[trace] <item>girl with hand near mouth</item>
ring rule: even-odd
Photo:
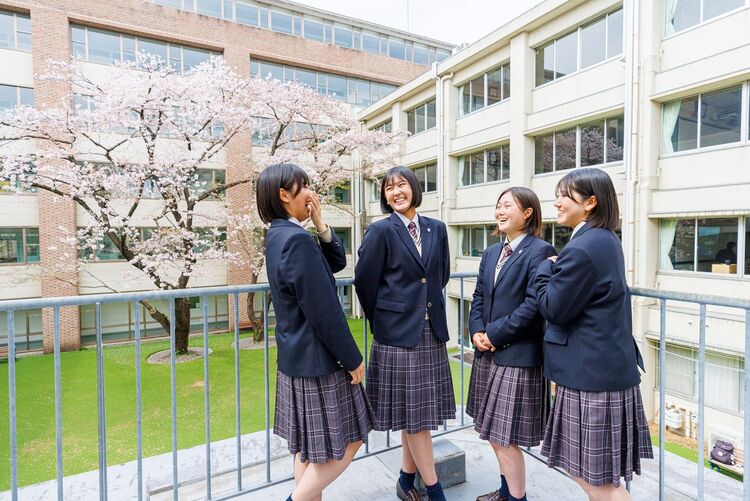
[[[414,485],[416,471],[421,472],[430,500],[445,500],[441,484],[436,476],[430,431],[437,429],[444,420],[455,418],[456,408],[445,343],[449,338],[442,290],[449,280],[450,266],[446,227],[442,222],[416,214],[422,198],[421,188],[413,171],[402,166],[389,169],[382,181],[380,199],[382,211],[391,215],[369,226],[360,247],[354,282],[357,294],[374,336],[367,376],[367,394],[375,412],[375,430],[402,431],[402,469],[395,489],[400,500],[422,500]]]
[[[537,268],[545,259],[556,254],[554,247],[539,238],[542,222],[540,202],[534,192],[524,187],[511,187],[502,192],[496,203],[495,214],[498,234],[503,236],[503,242],[487,247],[482,256],[469,317],[470,330],[476,350],[471,375],[467,407],[467,413],[474,418],[474,427],[482,440],[488,440],[497,458],[501,473],[500,489],[478,497],[477,501],[506,501],[526,500],[524,456],[519,447],[538,446],[543,437],[544,403],[541,342],[544,334],[544,321],[537,308],[534,281]]]
[[[561,467],[582,487],[591,500],[629,500],[630,496],[621,481],[622,476],[628,481],[641,472],[640,459],[654,457],[639,385],[643,361],[632,333],[631,300],[624,269],[624,258],[621,243],[614,231],[619,225],[619,210],[614,185],[608,174],[599,168],[579,168],[570,172],[558,182],[556,195],[557,223],[574,229],[571,238],[556,260],[547,260],[540,265],[535,278],[536,292],[539,310],[548,323],[544,339],[544,376],[557,384],[554,405],[547,424],[542,449],[550,467]]]
[[[333,274],[346,266],[346,258],[342,243],[323,220],[319,198],[310,188],[307,174],[299,167],[289,164],[277,164],[266,168],[257,179],[257,202],[260,218],[270,226],[266,238],[266,267],[277,322],[276,337],[278,363],[274,433],[287,440],[290,452],[295,455],[294,472],[296,487],[287,501],[314,501],[320,499],[324,488],[336,479],[347,467],[372,428],[372,412],[361,384],[364,373],[363,359],[349,329],[337,296]],[[309,217],[318,231],[319,244],[300,224]]]

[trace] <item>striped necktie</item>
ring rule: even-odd
[[[509,243],[506,241],[503,246],[503,250],[497,263],[496,269],[499,271],[501,269],[512,252],[512,249]]]
[[[415,243],[418,247],[421,245],[421,237],[419,233],[418,232],[416,225],[412,220],[407,226],[407,228],[411,236]]]

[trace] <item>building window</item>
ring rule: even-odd
[[[535,173],[539,174],[570,169],[577,167],[601,165],[621,161],[623,157],[624,135],[624,116],[617,116],[586,123],[575,127],[536,137],[535,142]]]
[[[0,48],[10,49],[31,52],[32,48],[31,21],[29,15],[5,11],[0,11]]]
[[[383,176],[370,180],[370,203],[380,202],[380,193],[381,185],[383,180]]]
[[[662,105],[662,153],[667,154],[700,148],[733,143],[741,141],[742,89],[742,85],[737,85],[729,88],[667,102]]]
[[[435,98],[406,112],[407,118],[407,128],[410,134],[416,134],[436,127],[436,103]]]
[[[412,169],[417,177],[421,189],[423,193],[431,193],[437,191],[437,163],[432,163],[427,165],[413,168]]]
[[[544,223],[542,227],[542,238],[547,242],[554,246],[558,253],[560,252],[570,239],[572,232],[572,228],[566,226],[562,226],[555,223]]]
[[[486,226],[463,226],[459,228],[459,246],[462,256],[469,257],[480,257],[486,248],[500,241],[500,237],[494,234],[496,229],[496,225],[488,225]]]
[[[176,71],[185,71],[198,64],[208,60],[212,56],[221,57],[220,53],[144,38],[126,35],[111,31],[91,28],[85,26],[71,25],[71,53],[73,58],[95,63],[108,64],[116,64],[122,62],[132,62],[136,60],[136,54],[145,53],[160,57],[164,64],[169,64],[170,68]]]
[[[664,2],[665,12],[665,36],[669,36],[733,10],[745,6],[745,0],[669,0]]]
[[[218,18],[222,18],[222,0],[196,0],[196,12],[200,14]],[[229,16],[225,16],[231,19],[231,15]]]
[[[30,106],[34,106],[34,93],[32,88],[4,85],[0,85],[0,110],[9,110],[21,105]]]
[[[0,265],[5,264],[37,263],[40,259],[40,253],[39,232],[38,228],[9,228],[0,228]]]
[[[225,185],[226,183],[226,172],[222,169],[197,169],[191,180],[188,184],[188,188],[193,198],[197,198],[206,192]],[[224,191],[216,195],[208,197],[208,200],[224,199]]]
[[[510,174],[510,146],[507,144],[503,145],[462,156],[458,158],[458,175],[459,187],[498,181],[508,181]]]
[[[383,132],[388,133],[392,132],[392,119],[388,119],[372,129],[373,130],[375,130]]]
[[[557,38],[543,46],[536,49],[536,86],[541,85],[601,62],[621,55],[623,48],[623,17],[622,8],[599,18],[584,26],[580,26],[576,30]]]
[[[254,5],[239,0],[235,2],[235,16],[236,22],[256,27],[259,25],[258,16],[258,7]]]
[[[351,254],[351,249],[352,245],[351,238],[351,228],[346,227],[344,228],[332,228],[334,233],[337,235],[342,242],[346,254]]]
[[[705,385],[706,405],[736,413],[741,413],[744,409],[744,358],[737,356],[716,352],[706,351],[705,357]],[[666,343],[666,393],[682,396],[697,402],[698,398],[698,348]],[[655,341],[651,345],[656,353],[657,372],[655,381],[657,390],[660,379],[660,362],[658,354],[659,346]]]
[[[334,203],[338,204],[351,205],[351,185],[349,181],[347,181],[340,185],[333,188],[331,195]]]
[[[510,97],[510,65],[506,64],[495,68],[467,82],[462,85],[458,86],[459,100],[459,115],[462,116],[504,100]]]
[[[750,271],[750,255],[747,251],[747,239],[740,242],[737,235],[743,235],[741,225],[745,225],[747,229],[749,218],[690,218],[688,219],[661,219],[659,227],[659,270],[664,271],[693,271],[736,275],[738,271],[738,253],[741,247],[745,249],[745,275]]]
[[[42,349],[42,309],[38,309],[20,310],[14,310],[14,326],[13,324],[16,352]],[[0,346],[4,347],[8,346],[8,324],[6,311],[0,311]]]

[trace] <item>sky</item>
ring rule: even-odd
[[[407,31],[454,44],[471,43],[486,35],[541,2],[542,0],[315,0],[292,0],[298,3],[371,22]],[[407,4],[409,8],[409,25],[407,28]]]

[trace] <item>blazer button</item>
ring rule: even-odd
[[[431,302],[428,302],[427,305],[428,308],[431,308],[432,306]]]
[[[420,282],[424,284],[425,283],[427,282],[427,279],[423,277],[423,278],[420,279]]]

